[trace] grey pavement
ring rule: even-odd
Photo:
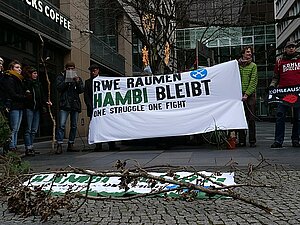
[[[286,141],[282,149],[269,149],[273,141],[274,129],[274,123],[264,122],[257,122],[257,148],[246,147],[229,150],[219,150],[214,146],[204,144],[193,146],[174,144],[177,141],[171,140],[174,145],[168,150],[155,150],[155,143],[148,142],[147,145],[126,145],[122,143],[118,143],[121,148],[121,151],[114,151],[92,152],[93,146],[87,146],[85,138],[77,138],[76,147],[81,152],[69,153],[65,152],[61,155],[56,155],[51,152],[51,142],[40,142],[34,146],[42,153],[33,157],[25,157],[31,164],[35,172],[63,168],[69,165],[83,168],[96,170],[111,169],[116,160],[132,159],[136,160],[143,166],[166,164],[195,167],[201,170],[211,171],[217,169],[225,172],[230,168],[225,166],[230,160],[238,163],[238,169],[235,173],[235,182],[241,184],[250,182],[258,184],[266,184],[275,185],[276,189],[240,187],[238,191],[241,195],[255,200],[269,207],[273,210],[271,214],[251,205],[232,199],[220,199],[216,200],[202,199],[190,202],[179,200],[167,201],[162,198],[144,198],[128,201],[87,201],[77,212],[64,210],[60,211],[63,215],[54,217],[44,224],[145,224],[168,224],[227,225],[290,224],[295,225],[300,224],[300,176],[299,163],[300,149],[292,148],[290,139],[291,133],[290,124],[287,123]],[[39,216],[35,217],[23,218],[5,211],[5,203],[0,208],[2,218],[0,224],[41,224]],[[261,155],[271,164],[263,170],[255,171],[248,177],[247,172],[248,163],[258,164]]]
[[[192,166],[198,169],[218,169],[222,168],[230,162],[234,161],[237,162],[239,167],[246,167],[250,164],[258,164],[262,156],[271,163],[279,165],[291,169],[300,169],[300,148],[293,148],[291,145],[291,124],[287,122],[285,140],[283,148],[279,149],[271,149],[270,146],[273,142],[274,138],[274,123],[268,122],[257,122],[257,148],[243,147],[239,147],[233,150],[223,149],[219,149],[215,146],[207,144],[191,145],[182,145],[183,141],[172,138],[167,139],[170,143],[170,149],[157,149],[156,146],[158,140],[154,140],[142,142],[138,142],[139,144],[125,144],[121,142],[116,142],[121,149],[118,151],[108,151],[108,146],[104,145],[104,151],[100,152],[92,152],[94,146],[88,145],[86,137],[76,137],[75,148],[80,152],[66,152],[66,143],[64,146],[64,153],[60,155],[55,155],[51,148],[51,141],[41,142],[35,144],[35,149],[42,153],[33,157],[24,158],[29,161],[34,169],[38,171],[47,170],[54,170],[60,168],[64,168],[69,165],[84,168],[97,170],[112,169],[114,164],[118,160],[124,160],[126,159],[137,160],[141,166],[149,166],[167,164],[178,166]],[[19,146],[19,150],[25,147]]]

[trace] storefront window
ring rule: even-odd
[[[246,37],[242,37],[242,44],[245,45],[253,44],[253,37],[252,36],[248,37],[250,36]]]
[[[252,27],[243,27],[242,30],[242,35],[244,36],[248,36],[253,35],[253,32]]]
[[[256,26],[258,27],[254,27],[254,33],[255,35],[264,34],[265,33],[264,30],[264,26]]]
[[[257,44],[264,44],[265,42],[265,36],[263,35],[259,35],[261,36],[255,36],[254,39],[254,43]]]

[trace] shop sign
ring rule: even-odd
[[[63,27],[68,30],[71,30],[71,25],[70,20],[60,13],[54,8],[50,5],[49,6],[46,2],[39,0],[25,0],[26,4],[30,6],[46,16]]]

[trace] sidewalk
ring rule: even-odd
[[[278,187],[274,189],[266,188],[239,188],[238,192],[245,196],[271,208],[273,213],[269,214],[258,208],[235,199],[225,199],[211,200],[201,199],[190,202],[181,200],[171,200],[167,201],[163,198],[142,198],[129,201],[101,201],[87,200],[84,204],[79,200],[75,205],[81,205],[78,211],[60,210],[61,215],[54,216],[50,221],[43,223],[47,225],[54,224],[90,224],[113,225],[149,225],[158,224],[181,225],[185,224],[194,225],[248,225],[269,224],[280,225],[287,224],[291,225],[300,224],[300,205],[299,201],[300,185],[300,172],[296,170],[299,166],[300,149],[292,148],[290,138],[290,124],[287,123],[286,141],[282,149],[270,149],[273,139],[274,123],[257,122],[257,148],[248,147],[231,150],[217,150],[215,146],[206,145],[194,146],[176,146],[168,150],[156,150],[154,145],[140,146],[134,146],[120,145],[121,150],[117,152],[92,152],[84,137],[76,139],[76,148],[82,152],[66,153],[55,155],[51,150],[51,141],[37,143],[34,147],[42,153],[33,157],[25,157],[31,164],[35,172],[43,170],[55,170],[70,165],[94,170],[111,169],[116,160],[135,159],[143,166],[168,164],[186,166],[193,166],[201,171],[210,169],[228,170],[228,167],[222,167],[230,160],[238,161],[238,166],[244,167],[251,163],[257,163],[260,152],[271,163],[276,163],[285,167],[270,167],[266,170],[255,171],[249,175],[243,170],[235,170],[235,183],[242,184],[249,182],[273,185]],[[2,203],[0,210],[2,217],[1,224],[6,225],[16,224],[33,225],[41,225],[40,216],[26,218],[8,212]]]
[[[198,169],[213,169],[222,168],[232,161],[237,162],[239,167],[247,167],[249,163],[256,165],[260,159],[260,153],[270,163],[279,165],[291,169],[299,169],[300,148],[292,148],[290,139],[291,133],[291,125],[288,121],[286,124],[286,138],[282,149],[271,149],[270,146],[273,142],[274,138],[274,123],[268,122],[257,122],[257,148],[243,147],[237,148],[233,150],[219,150],[215,146],[204,144],[196,146],[180,145],[176,145],[166,150],[165,149],[159,150],[155,147],[156,142],[152,144],[145,142],[148,145],[127,145],[116,142],[121,147],[120,151],[108,151],[108,147],[105,143],[103,152],[92,152],[94,146],[88,145],[86,137],[77,137],[75,147],[80,152],[66,152],[66,143],[64,146],[64,152],[60,155],[56,155],[51,149],[51,141],[41,142],[35,144],[35,149],[41,153],[33,157],[25,157],[36,171],[52,170],[66,167],[69,165],[76,167],[98,170],[111,169],[117,160],[121,160],[130,159],[138,161],[141,166],[165,165],[167,164],[179,166],[192,166]],[[20,148],[24,148],[22,145]]]

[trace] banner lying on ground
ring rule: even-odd
[[[157,137],[187,135],[212,131],[216,129],[220,130],[237,129],[247,129],[247,125],[242,102],[241,84],[238,64],[236,60],[206,68],[179,74],[172,74],[157,76],[111,78],[109,77],[98,77],[93,80],[93,98],[94,107],[92,119],[90,124],[89,139],[90,144],[101,142]]]
[[[294,87],[277,88],[270,90],[269,89],[268,103],[272,103],[277,102],[282,103],[289,106],[294,106],[299,107],[300,105],[300,97],[299,99],[300,93],[300,86],[292,86]]]
[[[91,196],[122,196],[125,194],[134,194],[149,193],[155,190],[170,190],[178,187],[178,185],[162,183],[158,182],[153,188],[146,178],[140,178],[135,187],[131,186],[129,190],[125,192],[125,190],[119,188],[120,181],[120,177],[105,177],[93,176],[89,188],[88,194]],[[42,187],[43,190],[47,191],[51,190],[51,192],[57,194],[64,193],[68,191],[86,193],[86,189],[90,180],[90,176],[81,174],[69,173],[65,175],[57,176],[52,173],[48,174],[42,174],[33,176],[30,180],[26,181],[23,185],[28,186],[32,188],[37,187]],[[209,181],[204,179],[200,176],[190,172],[176,172],[175,174],[176,178],[180,181],[201,185],[207,188],[212,186],[219,187],[219,186]],[[198,172],[208,177],[213,181],[227,186],[230,185],[235,185],[234,178],[234,173],[230,173],[216,174],[204,171],[202,172]],[[154,172],[149,174],[156,176],[164,177],[169,179],[173,179],[165,174],[167,173],[156,173]],[[198,192],[198,197],[200,198],[205,197],[205,193]],[[170,196],[178,196],[178,194],[174,192],[170,192]]]

